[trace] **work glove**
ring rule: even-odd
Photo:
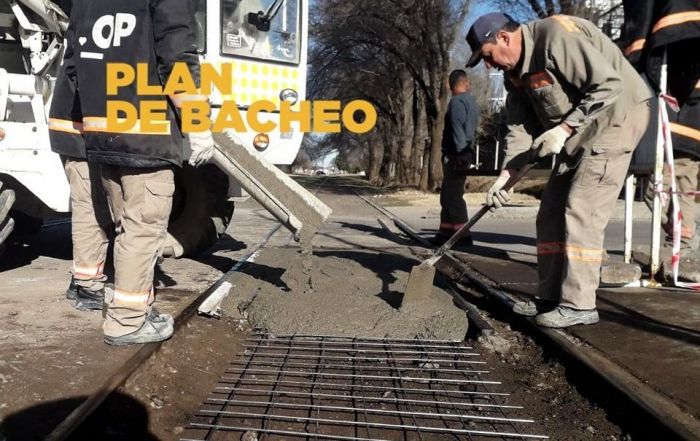
[[[191,132],[187,134],[191,149],[192,152],[188,162],[191,166],[198,167],[206,163],[210,160],[215,150],[215,146],[210,129],[205,131],[195,132]]]
[[[558,125],[553,128],[546,131],[544,133],[534,140],[531,149],[538,151],[538,156],[541,158],[550,155],[560,153],[566,141],[570,135],[561,125]]]
[[[509,201],[512,190],[507,191],[503,188],[509,180],[510,176],[499,176],[491,187],[488,189],[486,197],[486,206],[491,207],[489,211],[493,212],[497,209],[501,208]]]

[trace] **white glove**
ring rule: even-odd
[[[192,166],[197,167],[206,163],[207,163],[214,153],[215,148],[212,134],[210,130],[199,132],[191,132],[187,134],[192,152],[188,162]]]
[[[531,147],[534,150],[539,150],[537,155],[541,158],[553,154],[558,154],[562,149],[566,141],[570,135],[561,125],[558,125],[553,128],[544,132],[544,133],[535,139]]]
[[[509,191],[504,190],[503,188],[511,177],[503,175],[498,177],[494,183],[487,192],[486,199],[486,206],[490,206],[492,212],[500,208],[510,200],[510,194],[512,193],[512,189]]]

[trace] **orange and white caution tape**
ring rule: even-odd
[[[688,283],[678,282],[678,278],[680,258],[680,249],[682,226],[682,214],[679,209],[678,192],[676,188],[673,149],[671,130],[667,109],[665,105],[659,105],[659,117],[661,125],[663,148],[664,146],[665,159],[670,175],[670,188],[668,193],[670,197],[672,227],[672,254],[671,261],[673,281],[674,286],[700,291],[700,283]],[[665,94],[661,94],[659,97],[677,112],[678,104],[675,98]],[[655,191],[662,192],[664,188],[655,188]]]

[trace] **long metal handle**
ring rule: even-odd
[[[446,252],[450,250],[459,239],[467,232],[489,211],[491,207],[484,205],[477,213],[454,234],[447,242],[442,245],[426,263],[431,266],[441,258],[443,257]],[[511,176],[509,180],[503,188],[503,190],[508,191],[528,173],[535,165],[534,163],[529,163],[521,168],[514,176]]]

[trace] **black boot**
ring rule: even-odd
[[[94,311],[103,309],[104,299],[104,288],[99,290],[89,290],[81,286],[77,286],[77,295],[74,307],[79,310],[84,311]]]
[[[66,291],[66,298],[70,300],[76,300],[78,295],[77,291],[78,289],[75,283],[75,281],[73,277],[72,276],[70,282],[69,286]]]

